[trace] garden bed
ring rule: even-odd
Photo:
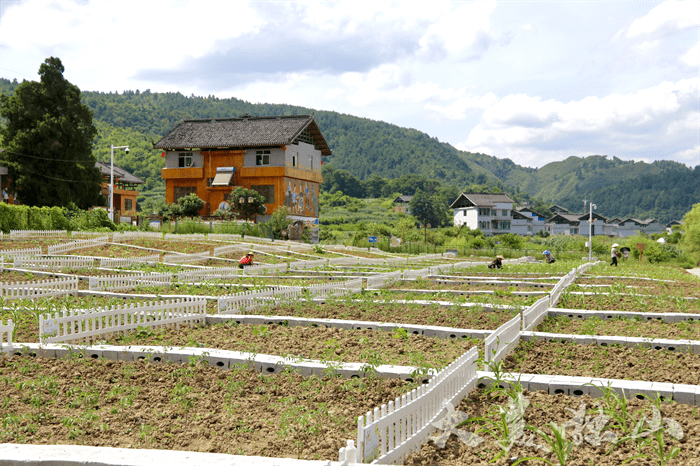
[[[479,340],[466,338],[453,340],[427,337],[398,329],[392,332],[377,330],[344,330],[333,328],[269,325],[239,325],[232,322],[192,328],[186,327],[159,330],[144,328],[125,336],[107,340],[106,343],[121,346],[147,346],[198,347],[274,355],[296,360],[306,359],[333,362],[359,362],[370,366],[387,365],[416,366],[441,369],[478,344]]]
[[[535,331],[552,333],[601,336],[605,335],[644,338],[680,339],[689,340],[700,340],[700,319],[691,321],[687,320],[674,323],[668,323],[657,320],[651,320],[631,319],[622,317],[611,319],[602,319],[598,317],[593,317],[586,319],[571,319],[567,317],[553,317],[549,316],[535,328]]]
[[[573,444],[566,466],[618,466],[625,464],[636,466],[661,464],[680,465],[698,465],[700,452],[700,416],[697,407],[672,403],[660,403],[656,409],[663,419],[661,423],[664,443],[658,453],[653,450],[659,444],[651,431],[657,426],[651,422],[655,409],[652,401],[633,398],[625,403],[616,397],[594,399],[586,395],[579,397],[524,391],[519,408],[515,402],[510,409],[507,396],[490,397],[485,390],[476,390],[456,407],[459,419],[482,418],[488,421],[469,422],[454,430],[477,435],[483,441],[475,446],[469,446],[452,434],[442,449],[432,440],[423,446],[419,452],[412,455],[405,464],[411,466],[435,465],[444,466],[463,466],[509,465],[527,457],[543,457],[551,464],[561,464],[553,452],[545,453],[540,447],[547,446],[546,440],[529,429],[524,430],[525,437],[515,434],[511,439],[512,447],[506,452],[495,442],[502,440],[507,449],[509,443],[507,435],[498,435],[499,407],[522,421],[520,425],[538,429],[553,438],[553,432],[548,423],[553,422],[560,426],[567,423],[565,439]],[[528,466],[547,464],[541,460],[530,460],[519,463]],[[667,464],[660,457],[667,459],[674,448],[678,448],[678,455]],[[479,430],[485,428],[493,429],[495,436]],[[524,446],[527,439],[532,441],[532,446]],[[680,433],[682,439],[674,438]]]
[[[13,356],[0,358],[0,380],[3,384],[0,407],[0,418],[4,427],[0,432],[0,443],[69,444],[126,448],[165,449],[337,461],[339,449],[356,436],[356,418],[377,406],[393,400],[410,387],[399,379],[383,380],[376,378],[351,379],[303,377],[288,371],[278,375],[263,375],[245,368],[224,371],[195,361],[185,365],[81,359],[56,360]]]

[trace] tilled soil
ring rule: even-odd
[[[563,293],[556,307],[567,309],[602,310],[636,312],[659,312],[700,313],[700,299],[684,299],[680,297],[648,294],[640,290],[638,294],[631,295],[609,294],[588,295]]]
[[[599,437],[614,434],[617,440],[622,440],[629,432],[614,426],[614,419],[603,420],[596,406],[599,402],[602,409],[607,409],[604,399],[594,399],[588,396],[574,397],[563,395],[549,395],[543,391],[533,392],[526,391],[522,394],[530,402],[523,415],[524,423],[539,429],[551,436],[550,421],[560,425],[572,422],[566,429],[566,440],[575,442],[566,466],[619,466],[626,463],[635,466],[660,464],[652,449],[656,442],[651,434],[637,440],[627,440],[616,444]],[[468,417],[486,417],[493,424],[469,423],[457,429],[466,432],[475,433],[484,441],[474,448],[460,441],[456,435],[451,435],[443,448],[439,448],[433,440],[425,444],[418,453],[412,455],[405,464],[412,466],[426,465],[457,466],[467,465],[482,466],[491,465],[504,466],[526,457],[543,457],[553,464],[559,464],[553,452],[545,453],[536,447],[527,447],[517,443],[500,459],[492,461],[501,451],[494,436],[477,430],[485,427],[493,429],[498,418],[498,405],[508,410],[507,396],[500,396],[493,399],[475,390],[456,407]],[[660,413],[666,426],[669,418],[682,427],[682,439],[678,440],[665,431],[663,454],[668,455],[673,447],[681,448],[678,456],[666,464],[673,465],[700,465],[700,415],[695,407],[686,405],[662,403]],[[634,426],[645,417],[649,420],[654,415],[650,401],[634,399],[628,401],[629,422]],[[573,421],[575,413],[582,407],[585,402],[586,418],[580,424]],[[546,447],[546,442],[532,431],[525,431],[528,437],[532,435],[533,444]],[[540,460],[529,460],[519,464],[532,466],[547,464]],[[642,422],[640,431],[648,431],[652,429],[650,422]],[[604,428],[601,434],[596,434],[595,428]],[[631,459],[640,454],[649,455],[638,459]],[[599,446],[594,445],[598,436]],[[595,421],[600,421],[600,426],[595,425]]]
[[[286,372],[278,375],[263,375],[245,368],[225,371],[200,363],[187,365],[116,362],[103,360],[81,359],[58,360],[12,356],[0,358],[0,381],[3,387],[0,397],[1,443],[70,444],[132,448],[165,449],[312,459],[337,460],[339,449],[350,439],[356,438],[356,417],[401,395],[408,387],[400,380],[320,378],[302,378],[299,374]]]
[[[595,317],[584,320],[565,317],[548,317],[540,325],[536,327],[535,331],[553,333],[603,336],[601,335],[634,337],[694,340],[700,340],[700,320],[684,321],[673,323],[667,323],[656,320],[639,320],[622,318],[608,319],[603,319]]]
[[[419,280],[402,282],[390,285],[392,289],[447,290],[474,291],[497,291],[503,293],[507,293],[513,291],[545,291],[549,292],[556,283],[551,283],[545,284],[545,288],[526,285],[518,286],[512,285],[507,282],[499,283],[490,283],[468,284],[455,281],[451,283],[439,283],[438,280],[428,279],[430,280]]]
[[[388,332],[377,330],[343,330],[336,328],[304,327],[288,327],[276,325],[252,325],[218,324],[201,327],[157,330],[143,329],[133,334],[118,338],[107,340],[107,344],[136,346],[141,345],[149,346],[200,347],[276,355],[295,359],[306,359],[339,362],[359,362],[372,365],[384,364],[438,368],[446,366],[481,341],[473,339],[443,339],[411,334],[405,331]]]
[[[591,377],[700,385],[700,355],[664,350],[647,349],[639,347],[632,348],[611,346],[583,345],[566,342],[549,342],[541,340],[521,342],[513,353],[506,357],[505,362],[506,371],[525,373]]]
[[[686,281],[680,281],[666,282],[647,280],[623,279],[578,279],[575,284],[607,285],[621,287],[627,292],[649,295],[664,296],[671,295],[675,296],[696,297],[700,297],[700,280],[694,279]],[[608,288],[602,288],[601,291],[608,291]]]
[[[352,320],[379,322],[391,322],[407,324],[439,326],[467,329],[493,330],[512,319],[519,311],[498,309],[486,310],[478,306],[465,308],[457,306],[440,306],[436,305],[424,306],[416,304],[378,303],[369,300],[364,302],[334,301],[330,300],[325,304],[315,303],[299,302],[292,305],[280,306],[273,309],[261,309],[248,311],[253,314]]]

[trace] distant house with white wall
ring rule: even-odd
[[[658,233],[663,233],[665,230],[665,226],[654,219],[650,219],[642,220],[631,217],[621,221],[618,225],[617,234],[613,236],[624,237],[644,233],[650,235]]]
[[[585,214],[558,213],[548,219],[545,226],[545,230],[549,233],[553,235],[561,234],[566,235],[577,235],[588,236],[590,232],[593,236],[606,234],[604,226],[606,219],[600,215],[593,212],[592,217],[593,221],[591,230],[589,232],[589,221],[591,217],[591,213]]]
[[[460,226],[465,225],[472,229],[478,229],[488,236],[498,235],[512,232],[511,228],[513,220],[513,200],[504,194],[476,193],[462,193],[450,206],[454,213],[454,226]]]
[[[523,236],[532,236],[532,224],[533,218],[529,216],[523,214],[516,210],[513,210],[512,212],[511,233]]]
[[[530,217],[531,220],[528,223],[528,235],[535,235],[540,231],[545,229],[546,218],[542,217],[536,212],[528,207],[523,207],[515,209],[519,214]]]

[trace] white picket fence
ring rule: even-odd
[[[550,308],[550,296],[546,296],[541,298],[528,308],[522,313],[522,331],[531,331],[544,320],[547,315]]]
[[[478,381],[476,361],[478,357],[478,349],[474,347],[437,374],[426,384],[395,400],[358,418],[357,447],[359,457],[358,462],[374,462],[380,464],[403,464],[405,456],[418,451],[436,428],[431,424],[438,421],[448,413],[446,402],[455,405],[475,387]]]
[[[212,240],[225,241],[241,241],[242,239],[241,235],[235,234],[213,234],[213,233],[208,235],[208,239]]]
[[[398,257],[396,258],[387,258],[385,261],[388,266],[398,267],[401,266],[407,265],[407,259],[405,258]]]
[[[89,289],[92,291],[113,291],[126,290],[141,286],[148,286],[163,287],[170,286],[173,280],[173,275],[169,273],[161,274],[136,275],[130,276],[104,276],[90,277],[89,282]]]
[[[36,237],[63,237],[68,235],[68,232],[65,230],[10,230],[10,237],[13,239],[19,238]]]
[[[0,295],[8,299],[30,299],[54,296],[73,295],[77,295],[78,287],[78,277],[66,278],[28,282],[20,282],[0,283]]]
[[[303,289],[300,287],[283,287],[254,291],[248,291],[218,298],[218,304],[219,314],[240,314],[244,312],[256,309],[264,305],[274,305],[282,301],[296,299],[301,296]]]
[[[165,254],[163,257],[163,263],[173,263],[177,264],[192,263],[204,261],[208,260],[210,258],[210,254],[208,251],[206,252],[190,254]]]
[[[382,258],[368,258],[360,257],[359,260],[359,264],[362,265],[386,265],[386,260]]]
[[[56,245],[48,246],[48,254],[50,255],[63,253],[79,249],[97,247],[107,244],[109,241],[109,236],[102,236],[97,238],[87,240],[83,240],[73,241],[66,243]]]
[[[402,280],[402,271],[396,271],[394,272],[374,275],[367,277],[366,281],[366,285],[368,289],[378,289],[383,287],[393,282]]]
[[[237,266],[235,267],[211,268],[182,272],[177,274],[177,278],[178,282],[187,283],[203,282],[203,281],[229,278],[237,276],[239,270]]]
[[[139,239],[163,239],[163,233],[153,232],[129,231],[119,233],[114,233],[113,236],[112,242],[118,243],[119,242],[129,241]]]
[[[249,246],[237,244],[238,245],[230,245],[215,247],[212,254],[214,256],[219,256],[227,254],[234,253],[244,254],[250,251],[250,247]]]
[[[414,280],[418,278],[424,278],[430,275],[430,268],[423,268],[425,269],[411,270],[403,270],[403,280]]]
[[[204,323],[206,319],[206,299],[190,299],[148,302],[118,306],[102,309],[98,308],[95,312],[75,311],[63,311],[52,316],[48,314],[40,316],[39,327],[40,340],[44,343],[68,342],[74,344],[93,341],[115,334],[123,334],[141,327],[150,327],[161,328],[172,326],[179,328],[180,324]]]
[[[245,275],[267,275],[272,274],[272,275],[287,271],[289,265],[285,262],[286,263],[274,264],[257,264],[250,266],[244,267],[241,272]]]
[[[300,261],[291,262],[289,265],[289,269],[291,270],[295,269],[299,270],[304,269],[310,269],[319,267],[323,267],[327,265],[327,259],[320,259],[316,260]]]
[[[2,320],[0,320],[0,352],[11,351],[13,348],[13,343],[12,338],[14,330],[14,325],[12,320],[10,319],[4,325]]]
[[[26,257],[36,256],[42,254],[41,248],[28,248],[26,249],[2,250],[0,250],[0,256],[9,258]]]
[[[30,257],[19,257],[15,258],[14,263],[15,268],[55,268],[90,268],[94,267],[95,259],[88,257],[69,256],[67,257],[52,257],[48,258]]]
[[[160,258],[160,254],[151,254],[153,255],[139,256],[141,257],[118,258],[100,258],[100,267],[105,268],[130,267],[137,264],[154,264],[159,262]]]
[[[328,260],[328,266],[346,266],[355,265],[359,264],[359,257],[342,257],[340,258],[332,258]]]
[[[320,284],[312,285],[307,288],[311,296],[316,297],[336,296],[356,292],[361,292],[363,280],[362,277],[350,280],[336,283]]]
[[[206,241],[207,237],[205,234],[184,234],[166,233],[163,238],[166,240],[182,240],[187,239],[195,241]]]
[[[496,362],[500,360],[516,347],[519,342],[522,319],[519,315],[502,325],[495,331],[485,339],[484,358],[486,362]]]

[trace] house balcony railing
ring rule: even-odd
[[[188,179],[192,178],[201,179],[204,177],[204,169],[201,167],[191,167],[187,168],[163,168],[161,172],[163,179]]]

